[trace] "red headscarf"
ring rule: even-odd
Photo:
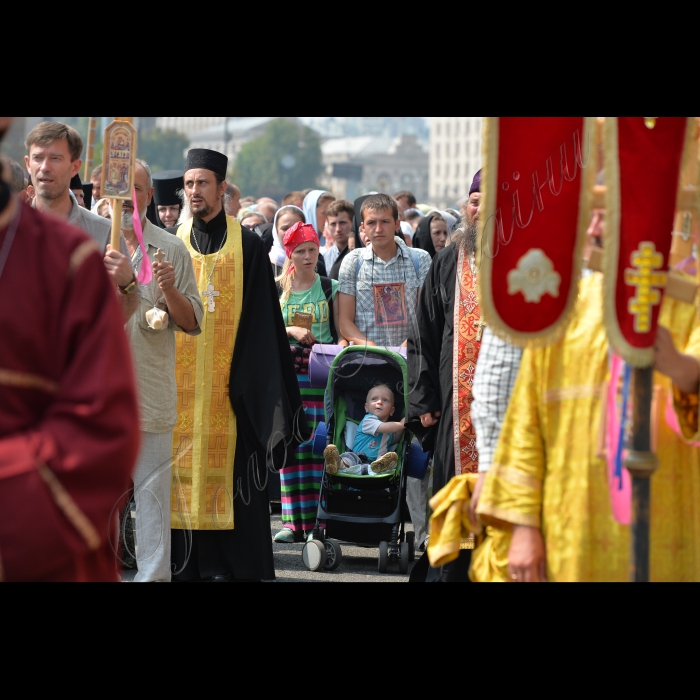
[[[317,233],[313,225],[299,222],[291,228],[285,233],[283,244],[288,258],[291,259],[293,253],[296,248],[305,243],[310,242],[315,243],[320,249],[320,241]],[[294,270],[295,266],[291,265],[287,274],[291,274]]]

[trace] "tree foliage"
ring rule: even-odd
[[[322,155],[319,135],[311,129],[283,118],[278,118],[267,125],[264,135],[244,145],[238,155],[233,173],[234,181],[240,188],[244,195],[259,197],[266,196],[279,200],[291,191],[314,187],[317,179],[323,170]]]
[[[148,162],[154,173],[166,170],[184,170],[185,164],[185,153],[190,144],[188,137],[174,130],[163,130],[156,128],[146,133],[141,135],[138,144],[138,157]]]

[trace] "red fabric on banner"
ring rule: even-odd
[[[668,268],[687,125],[687,117],[658,117],[654,130],[646,127],[643,117],[619,117],[618,122],[620,177],[620,235],[616,293],[616,311],[622,337],[635,349],[653,349],[662,302],[650,305],[652,320],[648,332],[635,331],[635,315],[630,312],[630,305],[638,294],[638,288],[626,283],[625,272],[634,268],[632,257],[639,250],[642,243],[653,243],[657,252],[663,256],[662,266],[654,268],[666,273]]]
[[[586,119],[582,117],[545,117],[525,118],[503,117],[492,121],[492,127],[498,124],[497,133],[487,134],[487,156],[485,168],[485,181],[488,188],[486,214],[481,221],[497,222],[495,232],[489,224],[486,228],[487,236],[494,236],[482,251],[480,263],[486,275],[482,289],[482,298],[487,324],[517,342],[519,338],[527,342],[553,333],[564,321],[575,297],[581,266],[580,254],[583,180],[590,157],[589,144],[594,135],[586,133]],[[493,180],[489,155],[495,152],[497,146],[498,158],[497,180]]]

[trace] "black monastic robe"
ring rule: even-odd
[[[311,438],[307,423],[268,255],[259,236],[243,227],[244,289],[242,314],[234,350],[230,381],[231,404],[239,425],[234,472],[236,486],[235,529],[231,531],[193,532],[173,531],[173,560],[177,571],[184,570],[176,579],[184,581],[206,579],[217,576],[230,576],[239,581],[269,581],[275,579],[268,491],[267,486],[273,472],[288,462],[299,444]],[[194,249],[198,245],[204,255],[216,254],[223,242],[228,227],[224,212],[207,224],[195,218],[192,236]]]
[[[455,451],[453,398],[454,394],[454,310],[459,248],[452,244],[436,255],[419,301],[415,330],[408,339],[409,399],[407,426],[421,441],[424,451],[434,453],[433,493],[437,494],[455,475]],[[457,561],[440,571],[428,569],[427,554],[415,569],[411,582],[467,582],[472,553],[465,550]],[[423,428],[420,418],[423,414],[441,412],[438,425],[428,429]]]
[[[434,452],[434,494],[442,489],[455,475],[454,429],[453,425],[454,357],[454,310],[458,254],[457,246],[449,246],[436,256],[420,297],[416,321],[416,332],[412,333],[408,343],[409,392],[410,398],[407,419],[408,427],[421,441],[425,452]],[[420,419],[423,414],[442,412],[438,426],[427,429],[423,428]]]

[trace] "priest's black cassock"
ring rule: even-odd
[[[453,416],[453,400],[454,382],[453,369],[454,347],[454,310],[459,247],[453,245],[446,248],[435,257],[419,301],[415,328],[408,341],[409,394],[410,398],[407,416],[407,427],[420,439],[425,452],[434,452],[434,494],[442,489],[455,476],[455,454]],[[439,412],[441,416],[437,426],[426,429],[421,425],[420,416]]]
[[[173,560],[178,581],[199,580],[228,575],[239,581],[266,581],[275,579],[267,484],[270,470],[285,465],[287,452],[291,456],[298,445],[310,438],[300,393],[268,255],[259,236],[243,227],[242,238],[244,280],[243,308],[233,356],[230,383],[230,400],[239,425],[234,474],[236,487],[235,506],[235,529],[231,531],[201,532],[173,531]],[[191,245],[205,255],[215,255],[221,248],[227,232],[227,219],[224,211],[209,223],[194,219]]]
[[[424,451],[434,453],[433,493],[438,493],[455,475],[454,413],[453,406],[454,382],[454,311],[459,250],[457,245],[451,245],[436,255],[420,297],[415,329],[408,342],[409,393],[410,398],[407,416],[407,426],[421,441]],[[439,570],[430,568],[427,553],[414,569],[410,582],[467,582],[471,559],[471,551],[463,551],[457,561]],[[420,416],[439,412],[441,416],[437,425],[427,429],[422,426]]]

